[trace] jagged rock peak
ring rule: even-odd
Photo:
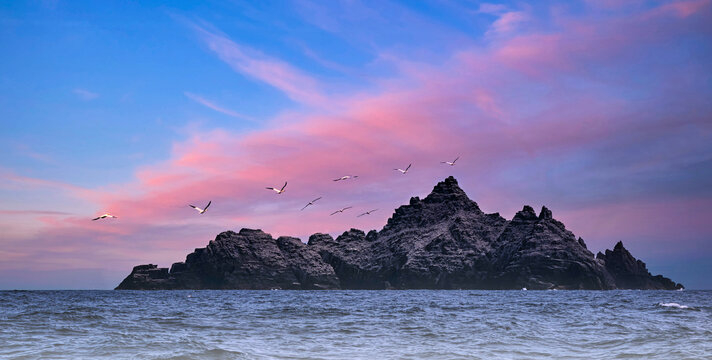
[[[348,233],[352,233],[357,234],[361,236],[365,236],[365,232],[362,230],[354,228],[351,228],[351,229],[345,232],[344,233],[344,234]]]
[[[598,253],[596,258],[603,261],[607,270],[615,280],[616,288],[631,289],[677,289],[685,287],[661,275],[652,276],[648,270],[646,264],[642,261],[633,257],[631,253],[626,249],[621,240],[615,245],[613,250],[605,250],[605,253]]]
[[[457,181],[453,176],[449,176],[444,180],[438,183],[431,192],[422,202],[427,203],[442,203],[446,202],[451,203],[458,203],[467,206],[473,206],[479,210],[478,205],[468,197],[466,193],[460,188]],[[413,199],[411,199],[411,204],[413,204]]]
[[[583,238],[579,237],[578,240],[578,242],[582,247],[587,249],[587,246]]]
[[[459,187],[457,181],[454,177],[450,176],[436,185],[428,196],[422,200],[418,197],[411,197],[408,205],[404,205],[397,208],[391,218],[389,218],[384,229],[389,229],[396,225],[402,228],[420,226],[430,223],[435,223],[445,218],[450,218],[452,214],[461,211],[481,215],[483,213],[475,202],[468,198],[467,194]]]
[[[266,234],[265,232],[260,229],[255,229],[243,228],[239,231],[239,235],[243,235],[262,234]],[[229,233],[232,231],[229,231],[225,233]]]
[[[228,230],[218,234],[215,239],[217,241],[218,241],[224,238],[229,238],[236,235],[236,234],[234,231]],[[242,234],[242,231],[239,233]]]
[[[444,180],[438,183],[433,189],[432,193],[439,193],[443,194],[452,193],[460,193],[464,194],[464,192],[459,186],[457,180],[453,176],[449,176]]]
[[[322,233],[315,233],[309,237],[308,242],[307,244],[311,246],[318,244],[333,242],[334,242],[334,240],[332,236],[328,234]]]
[[[286,236],[275,238],[259,229],[245,229],[222,232],[204,248],[199,248],[187,255],[185,261],[174,263],[169,270],[152,264],[136,266],[116,289],[421,289],[561,289],[675,289],[683,286],[659,275],[652,276],[642,261],[634,258],[619,241],[613,249],[598,254],[595,261],[582,238],[577,238],[552,216],[552,212],[544,206],[538,215],[531,206],[525,206],[510,222],[496,214],[484,214],[459,186],[454,177],[449,177],[436,185],[425,199],[411,198],[410,204],[398,207],[382,231],[351,229],[335,238],[328,234],[318,233],[310,236],[307,246],[298,238]]]
[[[546,206],[542,206],[542,207],[541,211],[539,215],[539,219],[553,219],[552,212]]]
[[[431,193],[426,199],[438,198],[437,194],[438,195],[458,196],[467,198],[466,194],[459,186],[457,180],[453,176],[449,176],[444,180],[435,185]]]
[[[359,229],[351,228],[350,230],[346,231],[339,236],[337,237],[336,241],[339,242],[345,242],[365,239],[366,235],[365,232]]]
[[[537,220],[538,218],[534,210],[531,206],[527,205],[525,205],[521,211],[517,212],[512,221],[526,221]]]

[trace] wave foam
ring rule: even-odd
[[[660,303],[657,305],[664,307],[672,307],[682,309],[688,309],[689,307],[685,305],[681,305],[677,303]]]

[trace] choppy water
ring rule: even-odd
[[[0,295],[0,358],[20,359],[47,358],[227,359],[493,359],[536,359],[543,358],[591,359],[712,359],[712,291],[307,291],[2,291]]]

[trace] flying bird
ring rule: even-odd
[[[206,212],[208,208],[211,204],[211,201],[209,201],[209,203],[204,207],[206,208],[202,209],[193,205],[188,205],[192,208],[199,212],[199,214],[202,214]]]
[[[314,203],[322,198],[323,197],[319,197],[311,201],[307,204],[301,209],[302,211],[308,207],[309,206],[314,205]]]
[[[330,216],[338,213],[341,213],[348,209],[353,208],[350,206],[348,207],[346,207],[336,211],[330,214]]]
[[[92,221],[94,221],[107,218],[119,218],[108,213],[106,213],[98,217],[92,219]]]
[[[266,187],[266,189],[272,190],[276,192],[278,194],[282,194],[285,190],[286,185],[287,187],[287,182],[285,182],[285,183],[280,189],[272,187]]]
[[[358,217],[365,216],[363,215],[368,215],[378,210],[379,209],[372,209],[374,210],[367,211],[357,216]]]
[[[337,179],[332,180],[334,181],[338,181],[347,180],[353,178],[358,178],[358,176],[356,175],[345,175],[347,176],[343,176]]]
[[[456,159],[451,162],[445,161],[441,161],[441,163],[446,164],[452,166],[454,166],[456,161],[459,159],[459,155]]]
[[[400,172],[405,175],[408,171],[412,164],[409,164],[407,168],[404,170],[399,168],[393,169]]]

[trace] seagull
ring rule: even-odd
[[[204,207],[206,208],[202,209],[193,205],[188,205],[192,208],[199,212],[199,214],[202,214],[206,212],[208,208],[211,204],[211,201],[209,201],[209,203]]]
[[[399,171],[403,174],[405,175],[408,171],[412,164],[407,165],[409,166],[404,170],[399,168],[394,169],[394,170]]]
[[[287,185],[287,182],[285,182],[285,183],[280,189],[272,187],[266,187],[266,189],[272,190],[276,192],[277,194],[281,194],[286,190],[284,190]]]
[[[452,166],[454,166],[456,161],[459,159],[459,155],[456,159],[451,162],[445,161],[441,161],[441,163],[446,164]]]
[[[302,211],[308,207],[309,206],[314,205],[314,203],[322,198],[323,197],[319,197],[311,201],[307,204],[301,209]]]
[[[107,218],[119,218],[108,213],[106,213],[98,217],[92,219],[92,221],[94,221]]]
[[[379,209],[375,209],[368,211],[361,214],[356,217],[358,217],[365,216],[363,215],[368,215],[378,210]]]
[[[330,214],[330,216],[338,213],[341,213],[348,209],[353,208],[350,206],[348,207],[346,207],[336,211]]]
[[[337,179],[332,180],[334,181],[340,181],[359,177],[356,175],[345,175],[347,176],[343,176]]]

